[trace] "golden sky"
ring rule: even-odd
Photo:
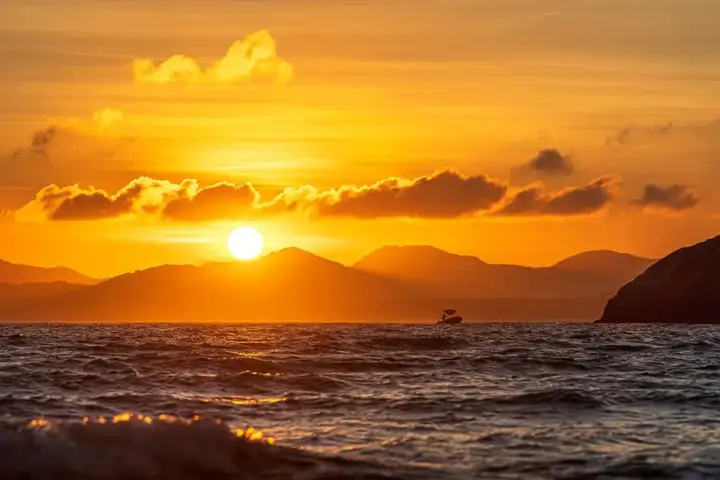
[[[6,0],[0,3],[0,191],[0,259],[40,265],[67,265],[92,275],[108,275],[162,263],[189,263],[228,258],[223,239],[232,228],[249,223],[263,232],[269,249],[292,245],[347,263],[383,244],[426,244],[500,263],[547,264],[583,250],[608,248],[648,256],[659,256],[719,232],[720,197],[714,187],[720,175],[720,3],[708,0],[207,0]]]

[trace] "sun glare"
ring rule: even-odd
[[[251,260],[259,256],[263,249],[264,244],[262,236],[257,230],[251,227],[242,227],[235,230],[228,235],[227,242],[228,249],[233,256],[241,260]]]

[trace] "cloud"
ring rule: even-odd
[[[360,219],[399,218],[449,219],[477,215],[531,216],[544,215],[585,215],[599,212],[613,200],[612,188],[620,181],[616,176],[602,177],[585,186],[570,188],[547,194],[541,185],[533,185],[509,195],[507,184],[484,175],[466,176],[449,169],[413,179],[387,178],[373,184],[360,186],[345,185],[335,189],[320,190],[312,186],[289,188],[269,199],[264,199],[250,183],[240,184],[224,182],[202,187],[193,178],[177,183],[143,177],[133,181],[115,193],[74,185],[63,187],[51,185],[40,190],[34,200],[18,211],[17,219],[44,219],[56,221],[89,220],[127,216],[149,216],[168,221],[195,222],[238,219],[259,216],[297,213],[316,218],[342,217]]]
[[[5,157],[0,157],[0,186],[25,187],[37,187],[62,180],[60,174],[62,169],[66,169],[70,165],[60,165],[59,157],[78,158],[78,150],[100,151],[102,147],[117,146],[116,142],[130,140],[124,136],[124,114],[118,110],[107,108],[94,113],[91,119],[87,120],[73,118],[55,119],[48,120],[47,125],[31,134],[26,144]]]
[[[98,136],[102,136],[111,135],[117,131],[124,121],[124,113],[118,110],[110,108],[108,108],[98,111],[93,114],[93,118],[96,128],[96,132]]]
[[[53,124],[32,133],[28,143],[24,146],[16,150],[12,155],[13,158],[19,158],[28,154],[32,154],[47,157],[49,147],[55,142],[57,138],[63,135],[72,134],[71,130],[66,130],[63,126]]]
[[[491,179],[484,175],[466,176],[447,170],[411,180],[396,178],[388,178],[371,185],[361,186],[345,186],[319,193],[311,189],[286,192],[278,198],[294,209],[305,207],[310,209],[322,217],[340,216],[362,218],[403,217],[434,218],[454,218],[473,214],[490,208],[503,199],[507,191],[506,183]]]
[[[0,157],[0,187],[38,187],[53,181],[57,174],[57,170],[49,155],[50,147],[57,142],[58,138],[66,134],[61,127],[53,124],[47,127],[32,133],[27,144],[6,156]]]
[[[250,184],[243,184],[239,185],[226,182],[217,184],[204,188],[199,188],[197,182],[192,181],[190,188],[181,188],[173,199],[167,202],[162,212],[163,216],[167,219],[185,221],[202,221],[217,220],[242,217],[252,213],[257,209],[260,198],[259,192]]]
[[[670,137],[675,141],[681,141],[697,143],[707,146],[717,147],[720,130],[720,119],[714,119],[683,123],[671,122],[663,124],[634,126],[627,126],[619,129],[606,139],[606,146],[627,146],[655,141]]]
[[[259,193],[249,184],[238,185],[224,182],[201,188],[196,180],[188,179],[178,183],[145,177],[141,177],[132,181],[115,193],[91,187],[83,188],[77,184],[63,187],[51,185],[40,190],[33,201],[22,208],[19,212],[19,217],[27,219],[36,219],[38,211],[42,218],[55,221],[77,221],[115,218],[128,215],[153,215],[176,221],[206,221],[237,218],[259,212]]]
[[[136,59],[133,63],[134,78],[137,83],[154,84],[186,84],[209,83],[234,84],[257,82],[261,83],[266,82],[284,84],[292,79],[294,66],[277,55],[276,41],[267,30],[261,30],[233,43],[223,57],[204,70],[195,59],[182,55],[174,55],[158,65],[150,59]]]
[[[453,218],[489,209],[505,197],[507,189],[505,183],[483,176],[464,176],[452,171],[444,171],[411,180],[392,177],[367,186],[343,186],[339,188],[320,191],[313,187],[288,188],[267,202],[262,202],[259,192],[250,184],[236,184],[225,182],[201,188],[196,180],[185,180],[179,184],[147,178],[136,179],[116,193],[90,188],[83,189],[77,185],[62,187],[54,185],[46,187],[39,192],[32,204],[50,220],[87,220],[135,214],[156,214],[167,220],[186,221],[205,221],[238,218],[250,215],[301,212],[320,217],[382,218],[387,217]]]
[[[574,167],[573,163],[569,157],[565,156],[555,149],[546,149],[541,151],[527,163],[520,168],[540,175],[555,176],[566,176],[571,175],[574,171]]]
[[[656,136],[664,136],[670,133],[674,129],[674,125],[671,121],[670,123],[650,126],[628,126],[618,129],[613,135],[606,138],[606,146],[625,146],[635,142],[639,137]]]
[[[614,198],[613,191],[621,179],[613,174],[599,178],[584,186],[567,188],[553,193],[546,193],[541,185],[536,185],[524,188],[510,195],[502,206],[491,214],[497,216],[567,216],[595,214],[607,207]]]
[[[56,125],[52,125],[42,130],[34,132],[31,139],[30,144],[30,148],[39,150],[43,150],[51,144],[56,137],[60,131],[60,127]]]
[[[643,195],[639,198],[633,201],[634,204],[640,206],[644,209],[651,210],[672,211],[677,212],[694,208],[699,203],[700,198],[693,193],[689,186],[677,184],[664,187],[653,184],[649,184],[644,187]]]
[[[168,198],[177,195],[179,190],[192,188],[190,183],[177,185],[170,182],[141,177],[132,181],[113,195],[103,190],[92,188],[82,188],[78,185],[59,187],[55,185],[47,186],[38,192],[34,201],[22,209],[27,210],[37,207],[51,220],[61,221],[68,220],[93,220],[118,217],[124,215],[156,212],[162,210]]]
[[[124,119],[124,115],[120,110],[109,108],[93,112],[92,121],[88,121],[74,118],[56,119],[50,119],[46,127],[33,132],[27,145],[17,150],[12,156],[17,157],[29,152],[47,156],[50,148],[58,142],[69,137],[100,137],[113,136],[120,132]]]

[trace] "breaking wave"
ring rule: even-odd
[[[261,431],[253,429],[232,429],[219,421],[198,419],[184,420],[165,415],[158,418],[127,413],[113,417],[60,422],[36,419],[23,426],[8,424],[0,425],[0,471],[4,480],[45,480],[51,478],[70,478],[79,480],[148,478],[157,479],[188,479],[289,478],[318,479],[323,478],[384,479],[399,478],[386,472],[382,467],[364,462],[317,455],[274,445],[274,439],[264,437]]]

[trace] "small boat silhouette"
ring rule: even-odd
[[[441,319],[436,323],[441,324],[458,324],[462,323],[463,319],[461,316],[457,315],[457,311],[453,309],[447,309],[443,311]]]

